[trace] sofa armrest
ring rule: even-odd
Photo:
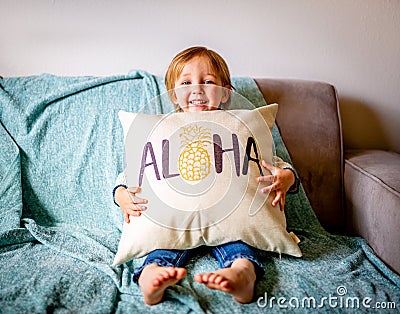
[[[279,107],[276,121],[283,140],[288,150],[294,166],[300,178],[311,205],[323,227],[330,231],[343,232],[345,223],[343,180],[343,153],[342,132],[338,99],[335,87],[327,83],[312,81],[281,79],[262,79],[255,79],[255,80],[267,103],[278,103]]]
[[[370,245],[385,263],[395,271],[400,274],[400,248],[399,244],[400,236],[400,154],[392,152],[376,150],[357,150],[355,151],[347,151],[345,155],[345,165],[344,180],[347,210],[348,226],[348,231],[352,234],[361,236],[367,240]]]

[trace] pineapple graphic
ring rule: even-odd
[[[210,129],[195,125],[191,125],[183,128],[183,133],[180,134],[181,140],[181,149],[184,148],[180,154],[178,160],[178,169],[181,175],[185,180],[194,182],[202,180],[210,174],[210,157],[208,151],[204,148],[211,143],[211,133]]]

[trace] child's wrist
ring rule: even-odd
[[[292,194],[297,193],[299,188],[300,182],[299,178],[298,178],[297,174],[293,168],[289,167],[284,167],[283,170],[288,170],[292,172],[294,180],[292,185],[289,188],[287,192],[288,193]]]
[[[128,188],[127,186],[123,184],[118,184],[120,185],[115,186],[113,190],[113,197],[114,205],[115,203],[118,207],[119,205],[119,203],[117,199],[116,200],[116,195],[118,199],[117,193],[118,194],[120,194],[116,192],[123,189],[127,189]]]

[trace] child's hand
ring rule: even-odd
[[[285,202],[286,194],[287,192],[294,183],[295,179],[294,175],[292,171],[288,169],[282,169],[278,167],[275,167],[262,160],[261,165],[269,171],[270,175],[265,176],[261,176],[257,178],[257,182],[268,182],[269,184],[268,186],[261,189],[261,192],[266,193],[276,191],[276,195],[272,202],[272,206],[276,206],[276,204],[280,203],[281,211],[283,211]]]
[[[147,207],[139,204],[146,204],[148,201],[145,199],[140,198],[136,196],[136,193],[139,193],[141,189],[138,187],[131,187],[127,189],[122,186],[116,189],[115,194],[115,201],[120,207],[123,213],[125,222],[129,223],[130,221],[129,217],[132,216],[138,217],[142,214],[140,213],[148,208]]]

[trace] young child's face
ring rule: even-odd
[[[186,63],[180,75],[175,83],[175,93],[177,101],[182,110],[186,112],[194,112],[201,111],[216,110],[221,103],[225,103],[229,97],[229,89],[221,87],[222,82],[219,76],[215,74],[208,59],[203,56],[196,56]]]

